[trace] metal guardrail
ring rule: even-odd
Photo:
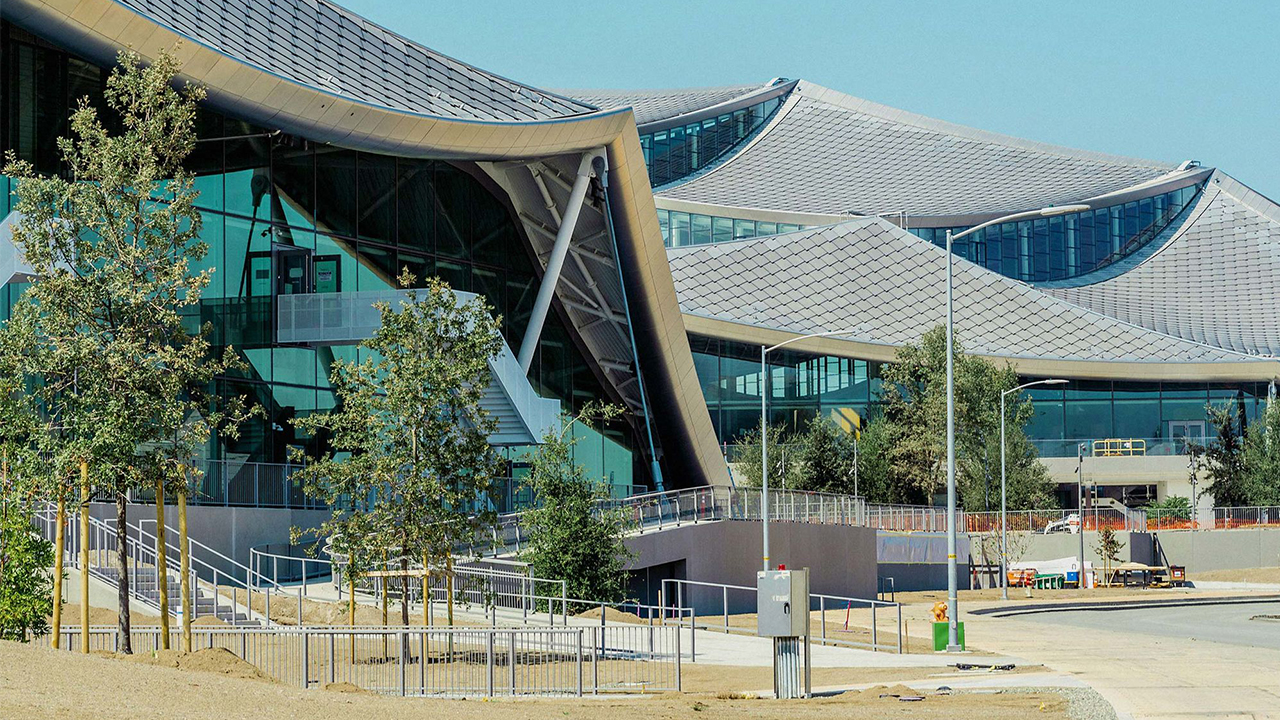
[[[866,517],[865,525],[880,530],[899,532],[945,532],[948,528],[946,509],[941,507],[885,504],[867,504],[865,513]],[[957,509],[956,516],[957,529],[965,527],[965,512]]]
[[[1109,528],[1115,531],[1144,531],[1148,529],[1147,512],[1141,509],[1129,509],[1126,513],[1111,507],[1095,507],[1084,510],[1084,530],[1089,531]],[[1061,525],[1073,516],[1079,518],[1078,510],[1020,510],[1007,512],[1007,531],[1026,531],[1041,533],[1051,525]],[[985,512],[968,512],[964,514],[966,532],[979,533],[999,532],[1001,513],[997,511]]]
[[[1222,507],[1213,509],[1213,528],[1218,529],[1240,529],[1274,527],[1280,527],[1280,506],[1254,506],[1252,507]]]
[[[903,631],[902,608],[901,603],[811,593],[809,612],[819,612],[818,635],[811,638],[811,642],[834,645],[869,649],[873,651],[888,650],[901,654],[903,650]],[[690,626],[731,633],[754,634],[754,627],[733,626],[729,620],[734,613],[729,610],[731,592],[743,600],[739,601],[741,607],[750,607],[753,614],[756,609],[757,589],[754,587],[677,579],[663,579],[662,584],[664,601],[675,600],[670,609],[686,611],[690,614]],[[827,612],[842,610],[846,612],[845,633],[848,628],[848,614],[852,609],[870,608],[869,643],[837,636],[828,631]],[[695,589],[706,589],[714,596],[718,590],[720,624],[699,620],[694,605]],[[895,639],[891,644],[881,644],[877,608],[887,611],[896,625],[891,634]],[[667,589],[674,587],[674,592]]]
[[[367,691],[402,696],[480,697],[535,695],[581,695],[610,692],[681,691],[680,628],[668,626],[621,625],[604,627],[540,628],[448,628],[424,627],[366,628],[191,628],[193,649],[223,648],[278,681],[301,688],[347,682]],[[149,652],[161,648],[159,628],[134,628],[131,637],[134,652]],[[89,650],[114,652],[118,638],[115,628],[90,628]],[[72,652],[81,650],[80,628],[63,627],[61,646]],[[171,632],[172,647],[180,643],[180,630]]]

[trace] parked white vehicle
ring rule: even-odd
[[[1066,532],[1075,534],[1080,532],[1080,517],[1079,513],[1071,513],[1066,518],[1047,524],[1043,531],[1043,534],[1049,534],[1061,532]]]

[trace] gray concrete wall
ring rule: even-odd
[[[1021,561],[1048,560],[1078,556],[1080,538],[1079,534],[1062,533],[1044,534],[1019,533],[1026,541],[1026,550],[1020,559],[1015,557],[1014,562]],[[1144,532],[1116,532],[1116,538],[1125,545],[1120,552],[1120,560],[1151,564],[1154,557],[1152,546],[1152,535]],[[1101,557],[1096,548],[1098,541],[1098,532],[1084,532],[1086,562],[1101,562]],[[993,555],[989,562],[997,562],[997,556]],[[978,547],[975,539],[974,547]]]
[[[1209,570],[1266,567],[1280,566],[1280,529],[1235,529],[1230,530],[1196,531],[1166,531],[1154,533],[1156,550],[1155,557],[1159,564],[1171,564],[1185,566],[1189,574]]]
[[[625,543],[636,556],[627,567],[630,571],[664,565],[680,568],[684,579],[754,587],[762,562],[761,523],[727,520],[693,525],[629,537]],[[790,568],[810,568],[810,592],[859,598],[874,598],[876,590],[876,532],[868,528],[781,522],[770,524],[771,564],[784,564]],[[715,613],[722,611],[723,593],[717,589],[700,589],[684,599],[685,606],[692,604],[697,612]],[[738,591],[729,593],[729,612],[754,611],[754,592]]]
[[[190,505],[187,512],[189,537],[244,565],[249,565],[250,549],[256,545],[289,543],[291,526],[306,529],[316,527],[329,517],[329,510],[295,510],[276,508],[227,507]],[[135,525],[141,520],[155,520],[155,506],[131,504],[128,508],[128,522]],[[115,506],[107,503],[92,503],[91,516],[104,519],[115,519]],[[176,533],[178,519],[176,506],[166,505],[166,524]],[[210,565],[217,566],[219,572],[230,572],[232,568],[228,562],[215,562],[210,557]],[[196,563],[193,567],[203,576],[207,568]],[[149,532],[155,532],[154,523],[148,522],[143,527]],[[171,535],[170,543],[176,542]]]

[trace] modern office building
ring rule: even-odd
[[[82,95],[98,98],[117,51],[130,46],[147,57],[176,46],[185,77],[209,88],[190,169],[197,173],[215,281],[200,311],[221,342],[241,350],[251,371],[219,380],[219,393],[249,396],[269,413],[240,437],[211,443],[209,493],[233,504],[265,504],[261,482],[293,447],[312,447],[288,419],[333,406],[327,367],[336,357],[352,357],[362,329],[329,325],[324,312],[363,307],[389,292],[399,270],[445,278],[457,291],[480,294],[502,317],[507,350],[495,366],[490,408],[505,422],[499,438],[518,478],[522,454],[556,412],[607,399],[629,409],[625,421],[582,437],[575,452],[592,475],[609,479],[618,492],[731,482],[721,448],[758,421],[761,392],[769,392],[773,419],[797,427],[822,414],[854,426],[875,410],[881,364],[943,319],[944,232],[1050,206],[1081,205],[1070,213],[994,225],[956,245],[957,332],[968,351],[1013,365],[1025,378],[1068,378],[1066,386],[1031,390],[1037,413],[1029,432],[1056,472],[1069,473],[1080,442],[1140,439],[1149,458],[1106,475],[1121,499],[1149,498],[1185,479],[1184,440],[1205,437],[1207,402],[1232,402],[1250,419],[1274,392],[1280,331],[1280,208],[1222,172],[1195,162],[1153,162],[1057,147],[967,128],[893,109],[799,80],[676,91],[540,90],[446,57],[323,0],[6,0],[0,7],[0,147],[56,173],[55,138],[67,132],[67,112]],[[767,377],[760,376],[759,345],[813,332],[848,328],[848,336],[802,341],[773,356]],[[10,303],[24,278],[11,250],[0,261]]]

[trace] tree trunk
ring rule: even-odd
[[[85,654],[89,653],[89,629],[90,625],[89,614],[90,609],[89,600],[90,524],[89,520],[90,500],[90,491],[87,461],[81,460],[80,464],[81,482],[80,535],[80,582],[81,610],[81,632],[80,636],[81,652]]]
[[[61,625],[64,561],[65,530],[66,522],[66,502],[65,493],[62,489],[61,481],[59,481],[59,489],[56,519],[57,525],[56,532],[52,598],[53,604],[51,634],[51,645],[53,649],[59,649]]]
[[[160,608],[160,635],[161,649],[168,650],[170,646],[169,594],[168,589],[166,534],[164,487],[163,479],[158,479],[156,486],[156,549],[157,561],[156,572],[159,604]]]
[[[118,652],[122,654],[132,654],[130,620],[128,554],[127,497],[126,492],[117,492],[116,496],[118,580],[117,585],[119,610],[118,615]]]
[[[430,579],[429,572],[428,555],[424,552],[422,560],[423,569],[422,584],[423,610],[423,626],[426,627],[430,626],[430,605],[431,601],[430,594]]]
[[[182,619],[183,652],[191,653],[192,649],[191,626],[191,597],[189,545],[187,527],[187,506],[186,502],[187,488],[185,484],[186,476],[185,467],[182,471],[184,486],[178,496],[180,568],[181,605]],[[251,608],[252,604],[250,596],[246,605]],[[248,589],[245,594],[249,596]]]
[[[448,626],[452,627],[454,623],[454,584],[452,555],[450,553],[446,561],[446,581],[447,603],[447,620]]]
[[[409,626],[409,594],[408,596],[409,584],[407,550],[406,548],[402,554],[400,564],[400,568],[402,573],[400,582],[401,596],[401,626]]]

